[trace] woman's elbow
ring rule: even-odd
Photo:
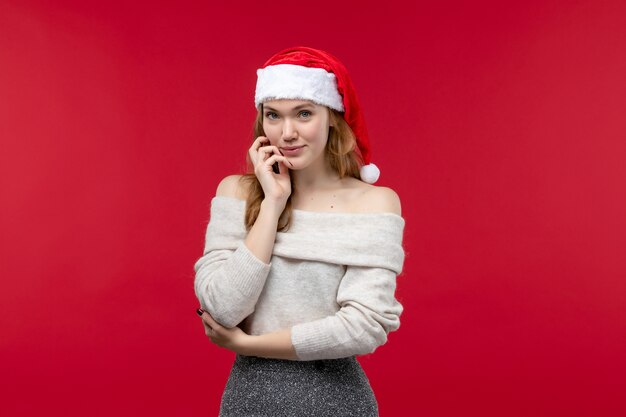
[[[209,313],[213,319],[225,327],[232,328],[236,326],[247,317],[254,312],[255,305],[250,303],[248,299],[244,295],[224,289],[219,283],[220,280],[212,276],[205,276],[204,279],[198,280],[195,288],[197,297],[203,309]]]
[[[386,320],[384,324],[379,322],[371,323],[362,323],[361,330],[357,336],[353,338],[355,354],[362,355],[373,353],[377,348],[383,345],[387,342],[389,332],[396,330],[399,326],[399,319],[396,317],[393,319]]]
[[[254,308],[250,309],[240,309],[234,310],[224,303],[211,302],[205,299],[201,303],[203,309],[209,313],[214,320],[224,327],[229,328],[234,328],[239,324],[247,317],[254,312]]]
[[[371,334],[364,335],[354,341],[355,343],[354,350],[354,354],[359,355],[364,355],[372,353],[379,347],[386,343],[387,337],[385,333],[380,334],[375,335]]]

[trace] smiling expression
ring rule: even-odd
[[[263,129],[271,145],[277,146],[292,163],[292,169],[301,169],[310,165],[324,162],[325,147],[328,139],[329,129],[329,113],[327,107],[304,100],[281,99],[266,101],[263,105]]]

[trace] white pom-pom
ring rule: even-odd
[[[361,180],[367,183],[371,184],[375,183],[378,179],[380,175],[380,171],[377,166],[372,163],[361,166],[360,171]]]

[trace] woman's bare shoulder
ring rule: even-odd
[[[401,216],[401,203],[398,194],[391,188],[383,186],[376,186],[368,184],[360,198],[360,206],[365,208],[366,206],[368,212],[384,212],[393,213]]]
[[[243,200],[247,199],[247,193],[246,191],[247,187],[246,183],[242,181],[243,175],[233,174],[234,175],[229,175],[223,178],[218,185],[215,195],[218,196],[223,196],[237,198]]]

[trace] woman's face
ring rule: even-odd
[[[329,113],[327,107],[304,100],[281,99],[268,101],[263,104],[263,129],[271,145],[277,146],[293,165],[293,169],[301,169],[310,165],[314,162],[324,161],[325,147],[328,139],[329,129]],[[298,148],[291,151],[290,148]]]

